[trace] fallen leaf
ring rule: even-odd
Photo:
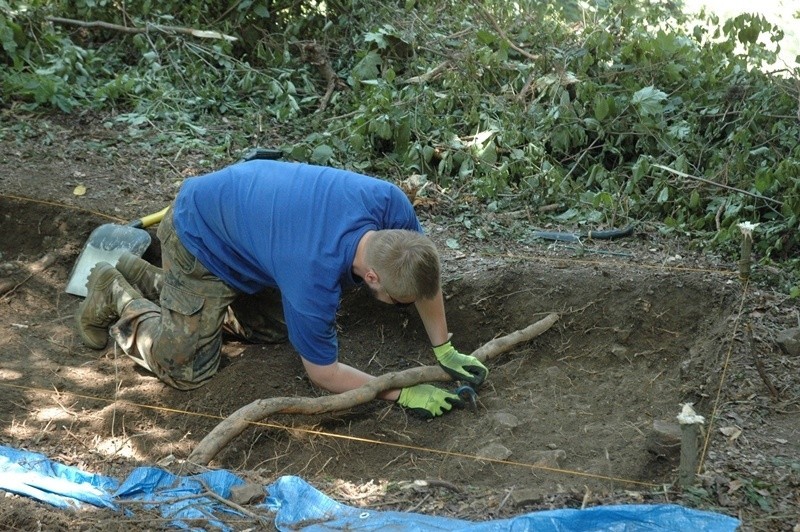
[[[74,196],[82,196],[86,194],[87,190],[85,186],[83,185],[77,185],[73,191]]]

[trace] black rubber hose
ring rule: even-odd
[[[533,237],[549,240],[572,242],[578,242],[584,239],[607,240],[612,240],[625,237],[632,235],[634,230],[633,225],[630,225],[622,229],[617,229],[594,231],[589,231],[584,234],[579,234],[563,232],[537,231],[533,233]]]

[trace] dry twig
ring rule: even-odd
[[[224,505],[228,506],[236,511],[241,513],[257,521],[263,525],[269,525],[270,520],[264,516],[259,515],[219,495],[211,489],[205,481],[199,478],[195,479],[201,484],[206,491],[205,495],[207,495]]]
[[[654,164],[651,166],[664,170],[680,177],[691,179],[727,190],[741,194],[775,204],[779,206],[783,206],[783,201],[778,200],[727,185],[704,178],[685,173],[660,164]]]

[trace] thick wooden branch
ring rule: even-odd
[[[188,463],[206,466],[224,447],[253,423],[258,422],[273,414],[301,414],[312,415],[348,409],[375,399],[382,391],[411,386],[426,382],[442,382],[451,380],[450,376],[438,366],[422,366],[398,372],[390,373],[377,377],[359,388],[335,395],[312,398],[306,397],[280,397],[257,400],[241,408],[222,421],[201,441],[188,458]],[[542,334],[551,328],[559,318],[558,314],[552,313],[541,320],[525,328],[492,340],[476,350],[471,354],[483,362],[489,360],[505,352]]]
[[[349,88],[339,77],[332,67],[325,48],[316,42],[306,42],[301,44],[301,49],[304,60],[316,66],[326,82],[326,91],[320,102],[319,110],[324,111],[333,96],[333,92],[336,88],[343,89]]]
[[[479,2],[474,2],[474,4],[478,9],[483,18],[487,21],[508,45],[508,46],[527,58],[532,61],[537,61],[541,57],[538,55],[532,54],[514,43],[508,36],[501,26]]]
[[[85,21],[56,17],[46,17],[46,20],[55,24],[70,25],[92,29],[105,29],[124,33],[137,34],[146,33],[153,31],[189,35],[200,38],[223,39],[232,42],[238,38],[215,31],[200,30],[192,28],[163,25],[148,25],[144,27],[124,26],[101,21]]]

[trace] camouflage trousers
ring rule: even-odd
[[[175,232],[170,209],[159,226],[157,235],[161,243],[162,269],[148,264],[139,278],[127,280],[145,297],[131,301],[123,310],[119,319],[110,329],[111,335],[127,355],[140,365],[152,372],[164,382],[178,389],[192,389],[200,386],[218,371],[224,331],[248,341],[262,343],[282,341],[286,339],[279,293],[276,289],[253,295],[241,294],[206,269],[180,242]],[[158,304],[148,298],[158,295]]]

